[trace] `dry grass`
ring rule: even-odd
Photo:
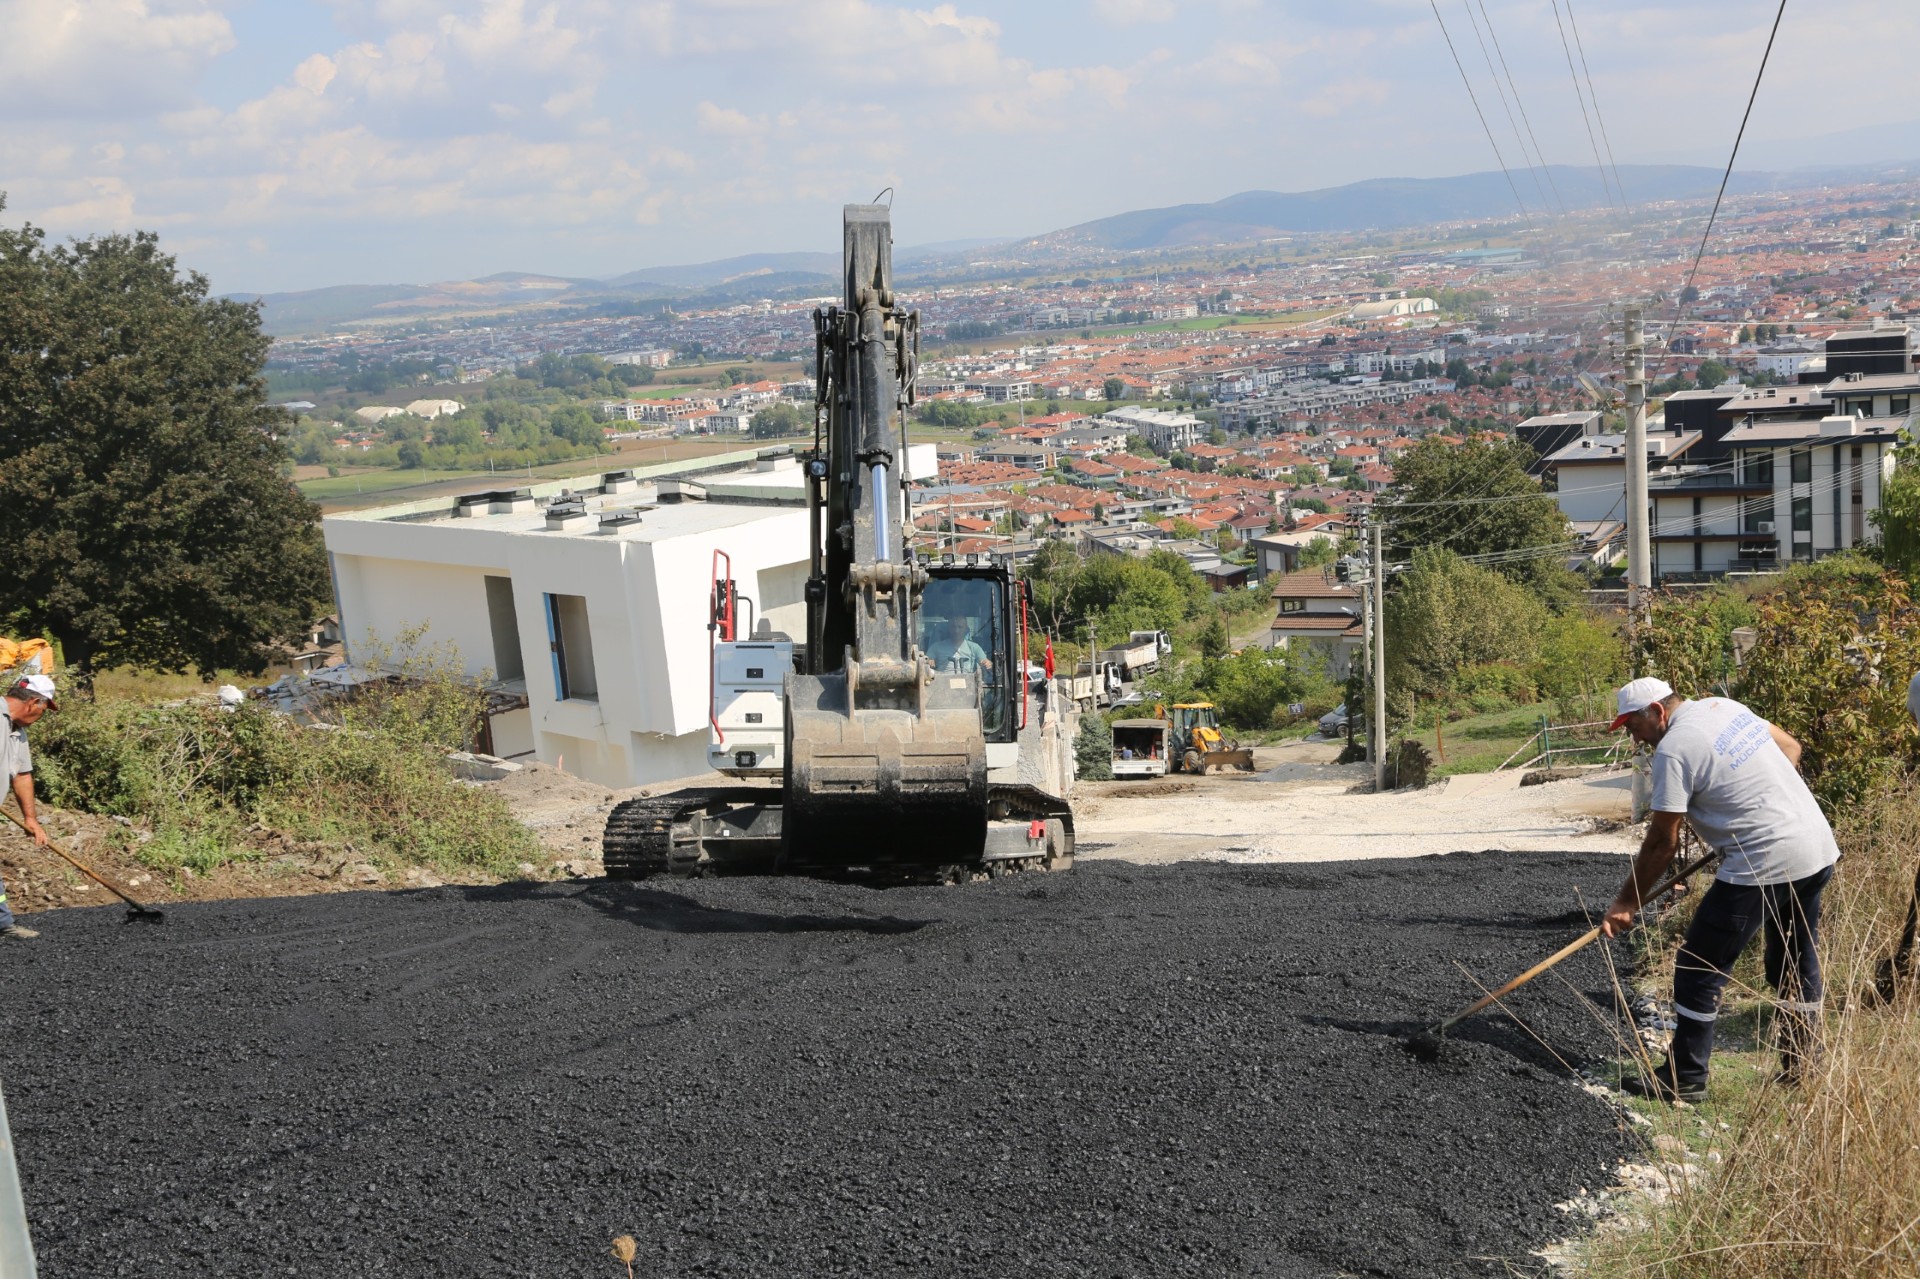
[[[1910,785],[1859,807],[1839,825],[1844,857],[1826,895],[1822,947],[1827,982],[1826,1057],[1816,1079],[1796,1090],[1776,1086],[1767,1071],[1716,1069],[1714,1110],[1731,1131],[1700,1124],[1692,1132],[1711,1132],[1717,1159],[1709,1154],[1704,1174],[1654,1209],[1641,1229],[1607,1232],[1589,1248],[1584,1271],[1596,1279],[1649,1274],[1667,1279],[1882,1279],[1920,1275],[1920,998],[1908,976],[1889,1002],[1873,994],[1876,973],[1901,933],[1920,849],[1920,788]],[[1767,992],[1753,967],[1743,964],[1729,993],[1724,1021],[1770,1020]]]

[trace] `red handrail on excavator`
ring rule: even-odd
[[[711,569],[713,583],[710,595],[709,644],[709,716],[710,726],[718,743],[724,745],[724,733],[717,721],[717,676],[714,659],[717,641],[731,642],[735,639],[736,619],[736,590],[731,574],[731,558],[717,547],[713,553]],[[724,576],[721,570],[723,560],[726,566]]]

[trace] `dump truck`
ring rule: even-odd
[[[1077,666],[1073,675],[1059,682],[1068,699],[1077,704],[1083,712],[1095,711],[1110,705],[1120,694],[1122,682],[1119,668],[1109,663],[1082,660]]]
[[[799,456],[809,524],[805,636],[739,628],[740,594],[724,555],[716,556],[706,611],[712,666],[709,761],[742,784],[693,788],[623,802],[607,818],[602,853],[610,877],[785,872],[895,882],[955,881],[1013,870],[1065,870],[1073,861],[1073,815],[1065,801],[1019,781],[1020,734],[1035,712],[1023,672],[1028,664],[1023,587],[1005,566],[978,555],[913,556],[910,548],[911,496],[905,477],[906,425],[919,359],[919,313],[902,306],[892,287],[890,211],[885,205],[848,205],[843,212],[843,302],[815,310],[815,439]]]
[[[1157,712],[1169,722],[1171,750],[1180,771],[1201,775],[1214,768],[1231,768],[1251,772],[1254,768],[1251,749],[1223,737],[1216,706],[1208,701],[1157,707]]]
[[[1098,654],[1098,659],[1119,669],[1123,678],[1130,681],[1155,671],[1161,658],[1171,652],[1171,639],[1165,631],[1133,631],[1126,643],[1103,649]]]
[[[1114,779],[1159,777],[1167,775],[1170,761],[1170,725],[1164,719],[1128,719],[1114,721],[1111,726],[1113,737],[1111,769]]]

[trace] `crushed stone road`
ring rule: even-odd
[[[1413,1063],[1400,1039],[1568,941],[1620,873],[1611,856],[1499,853],[1312,866],[1098,864],[952,889],[870,889],[797,880],[534,884],[173,905],[164,928],[123,927],[115,910],[68,910],[36,917],[44,940],[8,949],[0,1056],[42,1276],[586,1276],[617,1273],[607,1241],[625,1232],[640,1240],[639,1274],[709,1275],[1502,1276],[1539,1268],[1529,1251],[1572,1229],[1551,1205],[1606,1182],[1632,1142],[1612,1108],[1579,1090],[1560,1061],[1598,1056],[1614,1043],[1604,956],[1594,947],[1510,1001],[1531,1032],[1500,1016],[1463,1026],[1438,1066]]]

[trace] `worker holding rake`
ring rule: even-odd
[[[53,680],[45,674],[29,674],[18,679],[0,700],[0,767],[20,809],[23,827],[39,846],[48,844],[49,838],[37,819],[33,787],[31,754],[24,731],[55,706],[56,689]],[[7,903],[4,884],[0,882],[0,937],[30,939],[38,936],[38,932],[17,923]]]
[[[1765,932],[1765,976],[1781,997],[1777,1022],[1782,1083],[1798,1083],[1817,1060],[1823,983],[1817,951],[1821,896],[1840,853],[1832,830],[1797,768],[1802,748],[1793,737],[1732,698],[1687,700],[1658,678],[1639,678],[1618,689],[1615,729],[1626,727],[1636,742],[1652,746],[1652,811],[1648,831],[1625,883],[1604,915],[1601,928],[1610,938],[1630,930],[1649,890],[1675,856],[1683,818],[1723,859],[1715,881],[1701,899],[1677,956],[1673,993],[1676,1027],[1668,1057],[1647,1076],[1631,1076],[1622,1085],[1628,1092],[1670,1102],[1705,1098],[1717,1012],[1735,960],[1758,932]]]

